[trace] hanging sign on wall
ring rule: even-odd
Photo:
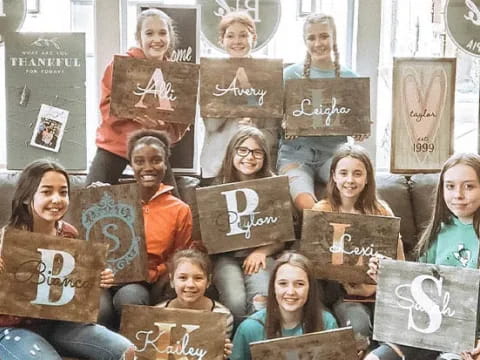
[[[448,0],[445,9],[445,19],[447,32],[453,42],[461,49],[471,55],[480,57],[480,0]]]

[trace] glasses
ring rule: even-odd
[[[241,157],[247,157],[251,152],[254,158],[259,160],[264,158],[265,154],[263,150],[259,149],[253,149],[253,150],[246,147],[237,147],[236,150],[236,154]]]

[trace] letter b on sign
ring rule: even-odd
[[[34,304],[56,306],[61,306],[70,302],[73,298],[75,294],[75,288],[70,286],[63,286],[65,278],[74,271],[75,264],[75,260],[71,254],[63,251],[38,248],[38,250],[41,254],[41,262],[45,265],[43,273],[39,274],[39,278],[37,292],[37,298],[30,302]],[[56,287],[61,287],[61,295],[59,299],[55,301],[50,301],[50,293],[52,280],[59,283]],[[56,256],[62,256],[62,266],[57,274],[53,274],[54,260]]]

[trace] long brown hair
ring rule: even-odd
[[[173,51],[176,47],[178,40],[178,36],[172,19],[164,12],[159,9],[155,8],[150,8],[141,12],[137,18],[137,21],[135,34],[135,38],[138,43],[141,44],[141,31],[143,23],[148,17],[152,17],[156,16],[163,20],[167,26],[169,34],[170,41],[169,46],[166,52],[163,60],[167,60],[171,56]]]
[[[303,27],[303,35],[305,43],[306,41],[306,35],[307,29],[309,25],[319,23],[323,23],[328,24],[331,30],[332,34],[332,50],[334,58],[333,62],[335,70],[335,77],[340,77],[340,68],[338,47],[337,43],[336,28],[335,22],[332,16],[324,14],[310,14],[305,20]],[[306,57],[304,63],[304,78],[310,78],[311,62],[311,55],[307,50]]]
[[[281,337],[281,315],[278,303],[275,294],[275,283],[278,270],[283,265],[288,264],[302,269],[307,275],[309,286],[307,300],[303,307],[303,314],[302,325],[304,334],[324,330],[324,327],[322,315],[324,307],[319,298],[319,292],[313,269],[313,265],[308,258],[303,255],[293,252],[286,252],[278,258],[269,283],[265,327],[266,338],[268,339]]]
[[[66,177],[68,195],[70,196],[70,184],[69,177],[63,166],[53,160],[45,159],[41,159],[33,162],[26,166],[21,173],[16,186],[12,201],[12,212],[8,224],[9,227],[11,227],[28,231],[33,231],[33,216],[31,206],[32,201],[35,194],[45,173],[51,171],[59,173]]]
[[[455,166],[461,164],[471,167],[475,172],[480,183],[480,157],[478,154],[470,153],[460,153],[452,156],[445,162],[440,173],[439,181],[436,189],[434,207],[432,217],[427,227],[423,233],[420,240],[415,248],[415,252],[419,257],[427,252],[431,244],[436,238],[441,228],[441,224],[451,224],[454,216],[450,211],[447,206],[444,199],[444,175],[446,171]],[[476,236],[480,239],[480,207],[474,212],[473,225]]]
[[[233,136],[229,142],[219,175],[215,183],[223,184],[240,181],[240,177],[238,176],[238,172],[233,165],[233,161],[237,147],[238,147],[249,138],[254,139],[264,152],[263,166],[254,176],[258,179],[273,176],[274,174],[271,169],[271,160],[269,151],[264,134],[258,129],[254,127],[246,126],[238,130],[238,132]]]
[[[354,205],[355,209],[364,214],[378,214],[382,207],[378,199],[376,191],[376,185],[373,166],[366,150],[362,146],[347,144],[345,144],[337,149],[333,156],[330,168],[330,176],[327,185],[327,192],[326,196],[332,207],[337,212],[340,208],[342,203],[339,191],[334,180],[334,176],[338,162],[345,157],[351,157],[360,161],[364,164],[366,170],[367,182]]]

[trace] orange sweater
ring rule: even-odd
[[[143,211],[149,267],[149,281],[153,282],[157,281],[159,277],[167,272],[166,263],[176,250],[185,249],[192,246],[192,216],[191,211],[188,205],[170,193],[173,187],[165,184],[160,184],[158,191],[148,202],[143,204]]]
[[[100,108],[102,120],[97,129],[96,138],[96,145],[100,148],[125,158],[127,157],[127,144],[128,136],[136,130],[141,128],[140,124],[126,118],[118,118],[110,114],[110,102],[112,85],[113,65],[113,60],[106,68],[101,84],[101,95]],[[163,126],[159,126],[158,130],[166,131],[170,137],[171,142],[175,143],[181,140],[189,125],[172,123],[167,123]],[[146,59],[143,50],[139,48],[131,48],[127,53],[128,56],[141,59]]]

